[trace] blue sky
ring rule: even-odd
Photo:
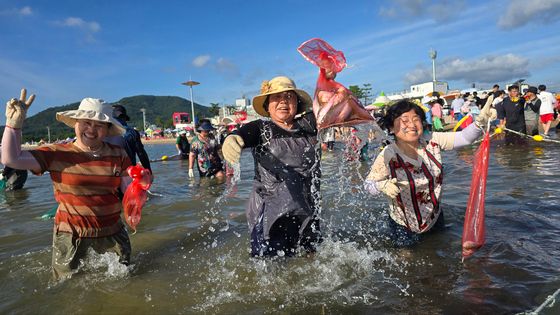
[[[207,105],[212,102],[230,104],[243,95],[251,98],[258,92],[261,81],[280,74],[292,77],[300,87],[312,94],[317,76],[317,68],[302,58],[296,50],[300,43],[318,36],[345,53],[349,66],[336,79],[347,86],[371,83],[374,92],[395,92],[408,88],[410,84],[431,80],[431,63],[427,53],[432,47],[438,51],[437,65],[438,79],[448,81],[451,88],[467,88],[474,82],[481,87],[488,87],[495,83],[506,83],[523,77],[533,84],[546,84],[552,91],[560,91],[560,0],[462,1],[399,0],[395,1],[281,1],[108,1],[21,1],[1,0],[0,8],[0,96],[5,100],[18,95],[20,87],[26,87],[38,96],[30,111],[32,115],[49,107],[78,101],[85,97],[96,97],[111,101],[134,95],[171,95],[189,98],[186,87],[179,84],[191,78],[202,83],[194,88],[195,102]]]

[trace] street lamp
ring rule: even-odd
[[[193,130],[195,126],[195,124],[194,126],[195,120],[194,106],[193,97],[193,91],[192,86],[197,85],[201,84],[200,83],[195,81],[189,80],[189,81],[181,83],[183,85],[189,86],[190,88],[191,107],[192,115],[192,119],[191,119]]]
[[[432,61],[432,67],[433,85],[433,91],[435,91],[436,85],[436,68],[435,61],[437,57],[437,51],[432,48],[431,48],[429,52],[429,55]]]
[[[143,130],[145,133],[146,127],[146,123],[145,114],[146,110],[145,108],[141,108],[140,111],[142,112],[143,120]]]

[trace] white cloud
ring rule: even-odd
[[[498,26],[503,29],[512,29],[523,26],[530,23],[544,24],[555,20],[560,17],[560,0],[533,0],[529,1],[523,0],[514,0],[510,1],[505,13],[500,18],[498,22]]]
[[[452,81],[462,81],[466,83],[494,83],[517,79],[529,76],[529,59],[513,54],[507,54],[499,56],[486,56],[476,60],[466,60],[459,58],[448,59],[437,65],[437,77]],[[431,68],[420,66],[405,75],[405,81],[410,84],[432,81]]]
[[[200,55],[193,59],[192,64],[194,66],[198,68],[203,67],[209,62],[211,58],[210,55]]]
[[[239,75],[239,70],[237,65],[230,61],[222,57],[220,57],[217,61],[215,65],[216,70],[221,73],[225,75],[227,77],[238,77]]]
[[[19,14],[23,16],[25,16],[32,15],[33,13],[31,7],[27,6],[24,7],[19,10]]]
[[[464,7],[466,1],[462,0],[395,0],[390,2],[391,6],[382,6],[379,11],[379,15],[395,19],[411,17],[419,17],[426,16],[438,22],[447,21],[454,17],[459,15]]]
[[[82,19],[83,18],[75,17],[69,17],[65,19],[65,20],[57,22],[57,24],[62,26],[69,27],[73,27],[85,30],[86,31],[93,33],[100,31],[101,27],[99,23],[94,21],[89,22]]]
[[[0,11],[0,15],[3,16],[13,15],[14,16],[31,16],[33,13],[32,8],[29,6],[25,6],[21,8],[15,8],[3,10]]]

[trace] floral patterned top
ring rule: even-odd
[[[200,176],[212,176],[223,169],[222,161],[218,153],[220,148],[220,146],[217,140],[213,138],[209,138],[205,141],[201,140],[198,135],[193,138],[191,146],[191,153],[195,154],[197,161],[198,168]]]
[[[422,233],[428,231],[435,223],[440,214],[440,205],[443,177],[443,168],[441,156],[441,149],[453,149],[453,133],[442,133],[434,132],[429,139],[422,138],[417,150],[418,154],[417,159],[410,158],[401,151],[396,144],[392,143],[385,147],[377,157],[366,180],[366,184],[396,177],[398,181],[406,181],[410,186],[402,190],[396,198],[391,200],[389,212],[392,219],[397,223],[416,233]]]

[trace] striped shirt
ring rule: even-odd
[[[131,163],[125,151],[121,147],[106,143],[96,154],[85,152],[72,143],[43,146],[29,152],[33,155],[40,165],[42,173],[49,171],[53,184],[55,198],[59,205],[55,219],[55,232],[71,233],[78,237],[89,237],[93,238],[110,236],[118,232],[123,224],[120,218],[122,206],[118,194],[122,176]]]

